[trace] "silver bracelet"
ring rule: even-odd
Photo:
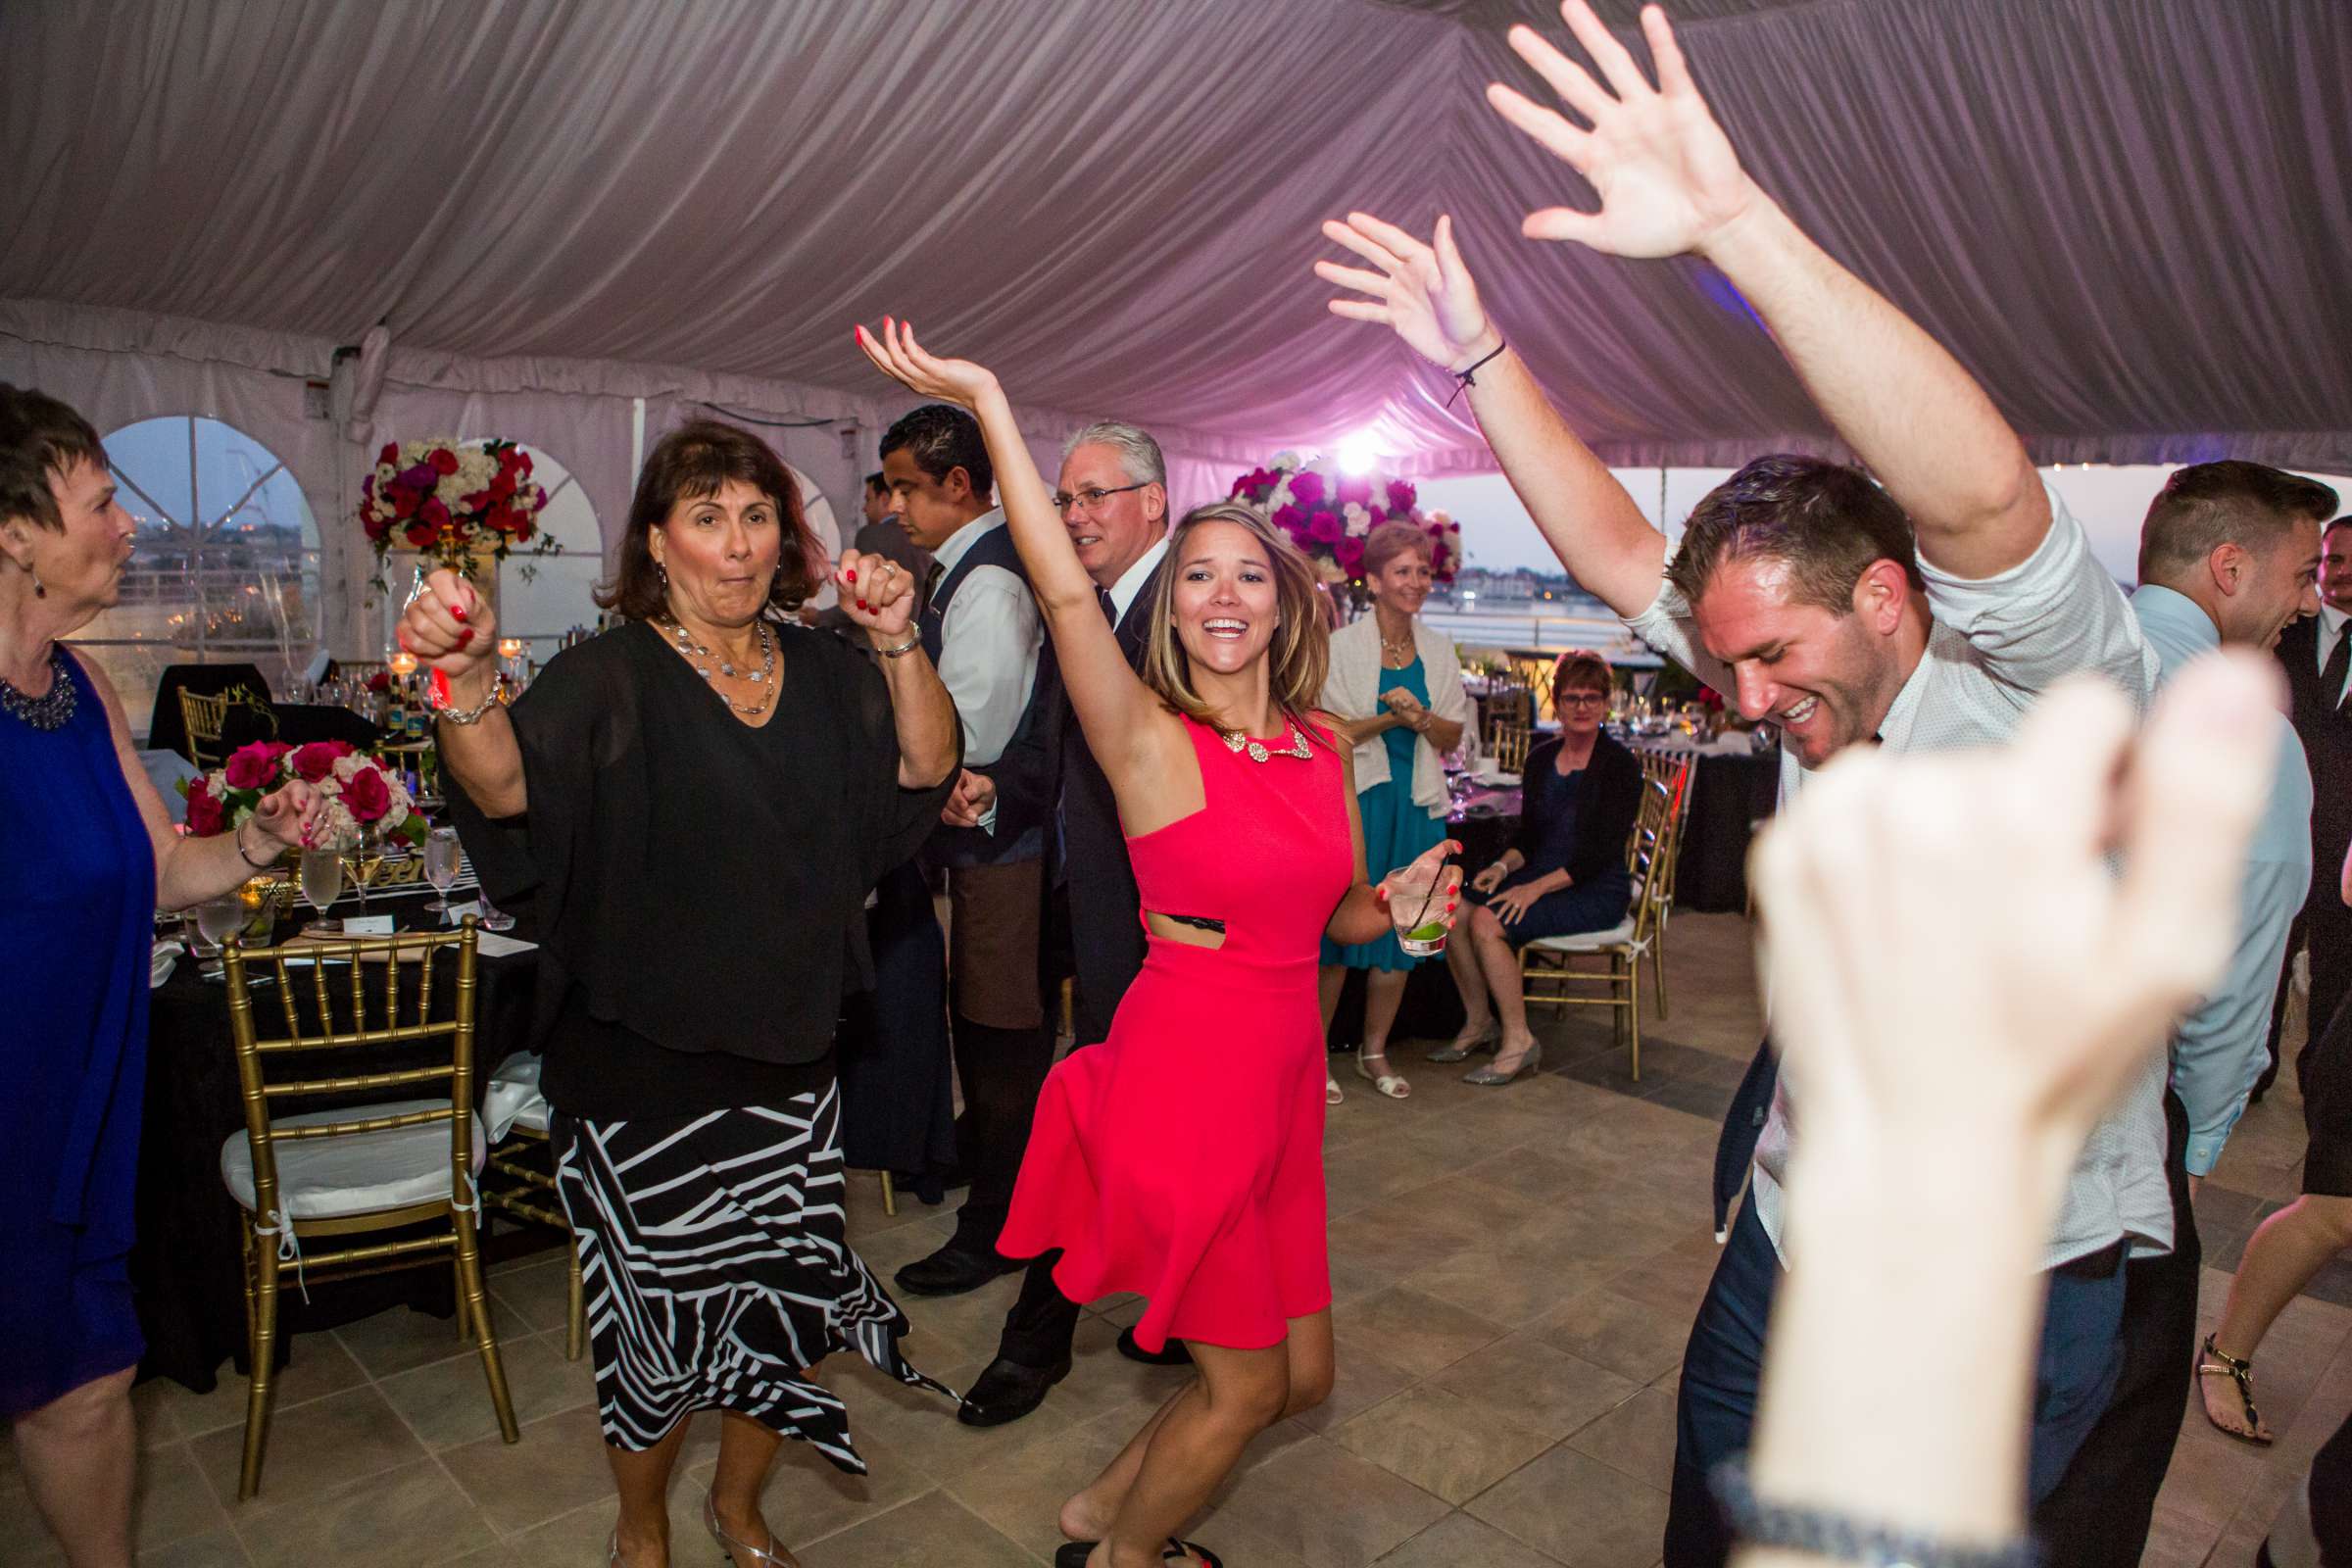
[[[895,648],[876,650],[884,658],[896,659],[904,657],[919,648],[921,641],[919,634],[910,637],[906,642]]]
[[[480,704],[470,710],[463,710],[453,705],[444,707],[437,710],[437,718],[462,727],[478,724],[498,700],[498,683],[493,679],[488,693]]]

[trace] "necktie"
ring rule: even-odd
[[[2330,708],[2342,710],[2347,672],[2352,670],[2352,623],[2348,623],[2340,631],[2321,672],[2320,689],[2323,701]]]
[[[1110,591],[1098,587],[1098,599],[1104,617],[1115,628],[1118,621],[1118,614]]]
[[[944,568],[934,561],[928,569],[924,580],[922,606],[926,610],[935,600],[938,588],[945,574]]]

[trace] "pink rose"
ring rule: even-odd
[[[229,788],[243,790],[267,790],[279,779],[279,760],[291,748],[279,742],[256,742],[240,748],[227,758],[223,772]]]
[[[292,752],[290,764],[295,774],[304,781],[316,784],[326,778],[332,772],[334,763],[341,757],[351,755],[354,749],[348,742],[326,741],[306,744]]]
[[[1344,523],[1339,514],[1329,511],[1316,511],[1310,517],[1306,532],[1307,538],[1316,543],[1332,544],[1346,537]]]
[[[360,769],[342,784],[340,795],[342,803],[355,820],[363,823],[379,820],[390,807],[390,796],[382,773],[374,767]]]
[[[1364,540],[1353,537],[1345,537],[1334,544],[1334,557],[1337,564],[1350,576],[1358,575],[1361,569],[1364,552]]]
[[[1270,520],[1275,526],[1296,537],[1305,528],[1308,519],[1305,512],[1294,505],[1285,505],[1272,512]]]
[[[1291,477],[1291,492],[1293,503],[1308,513],[1316,510],[1326,493],[1323,476],[1310,470],[1300,470]]]
[[[1398,514],[1409,514],[1417,503],[1417,491],[1415,486],[1407,481],[1393,480],[1387,485],[1386,492],[1389,511]]]
[[[210,777],[200,777],[188,783],[185,818],[189,833],[194,836],[215,836],[224,829],[223,809],[220,801],[212,794]]]

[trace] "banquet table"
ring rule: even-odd
[[[232,707],[224,719],[222,745],[229,751],[255,741],[273,740],[295,746],[316,742],[341,740],[365,751],[374,748],[382,736],[376,724],[345,707],[325,704],[271,703],[270,708],[274,728],[257,711],[247,707]]]
[[[222,1184],[219,1166],[223,1141],[242,1132],[243,1115],[223,982],[202,979],[196,961],[183,956],[153,995],[131,1275],[146,1350],[139,1375],[169,1377],[199,1393],[211,1391],[223,1358],[246,1369],[240,1226],[247,1220]],[[444,1316],[454,1309],[449,1268],[423,1268],[309,1287],[309,1301],[291,1285],[282,1299],[281,1352],[307,1331],[337,1325],[402,1301]],[[492,1068],[527,1041],[538,957],[535,950],[477,959],[476,1097]],[[420,907],[433,890],[423,886],[369,894],[370,913],[391,913],[403,930],[428,926],[437,918]],[[436,963],[435,1005],[445,1009],[456,964]],[[386,1054],[362,1062],[358,1052],[336,1051],[336,1069],[368,1070]],[[257,1016],[269,1028],[277,1005],[268,995],[273,984],[256,991]],[[357,912],[358,899],[348,896],[330,909],[337,916]],[[312,918],[307,906],[298,906],[299,922]],[[468,897],[463,879],[453,898]]]

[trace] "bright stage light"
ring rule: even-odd
[[[1336,455],[1340,468],[1350,473],[1363,473],[1373,468],[1377,460],[1369,435],[1358,433],[1343,438],[1338,444]]]

